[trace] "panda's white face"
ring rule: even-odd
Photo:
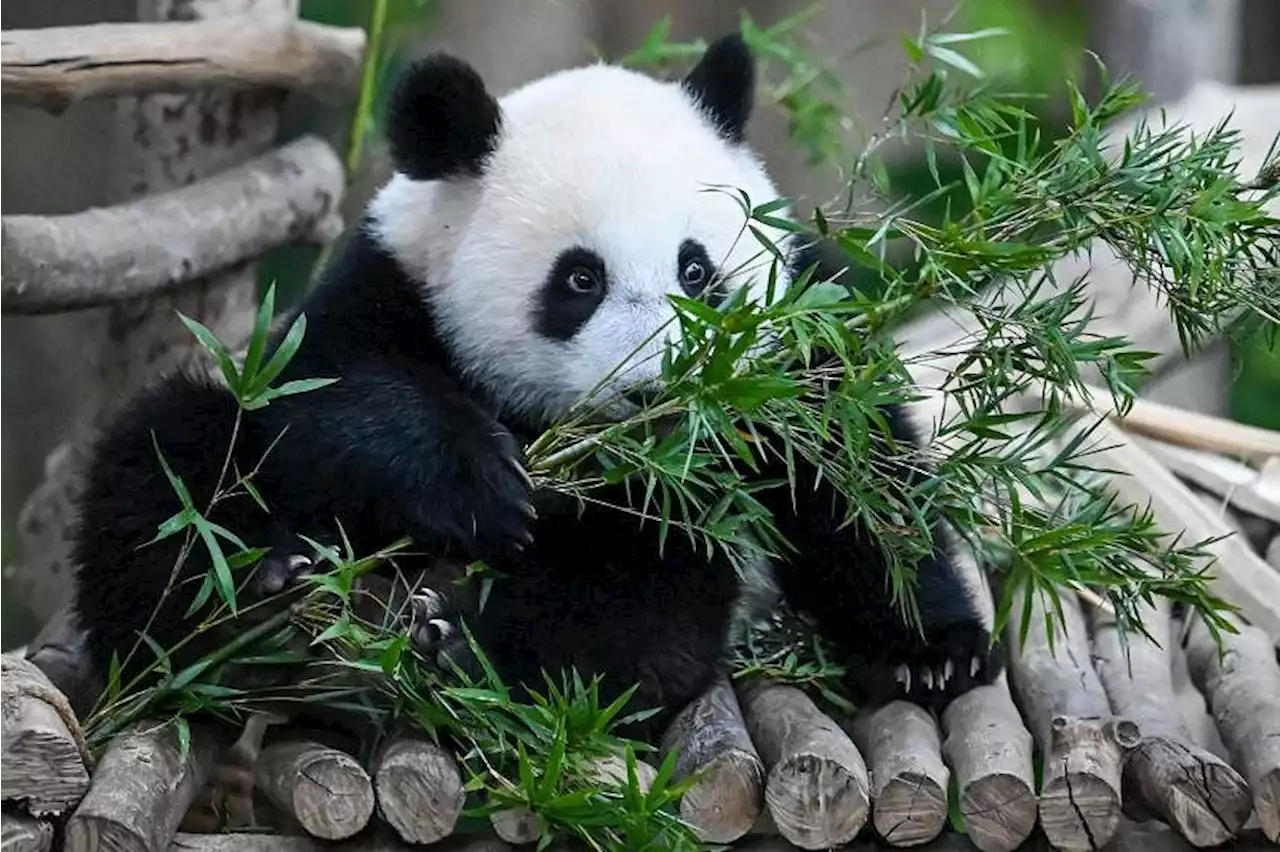
[[[603,384],[606,394],[658,377],[663,339],[680,333],[668,296],[708,294],[709,299],[731,287],[765,285],[774,257],[749,230],[737,189],[746,192],[754,206],[776,199],[779,193],[756,158],[743,146],[724,136],[682,84],[663,82],[617,67],[600,65],[556,73],[517,90],[498,101],[501,128],[479,171],[420,181],[398,173],[375,199],[371,209],[375,232],[412,277],[420,282],[458,363],[513,412],[551,420]],[[755,224],[772,243],[785,245],[785,233]]]

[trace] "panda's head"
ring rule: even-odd
[[[604,382],[605,394],[658,377],[663,336],[679,334],[668,295],[705,295],[712,300],[733,286],[765,286],[774,257],[748,227],[739,190],[755,205],[776,200],[779,192],[743,140],[754,97],[754,63],[742,39],[731,35],[712,44],[696,67],[681,81],[665,82],[619,67],[601,64],[552,74],[495,100],[473,68],[447,55],[422,59],[405,72],[393,92],[385,131],[397,173],[370,206],[374,234],[422,289],[454,361],[510,412],[540,420],[553,419]],[[774,245],[786,245],[785,232],[755,225]]]

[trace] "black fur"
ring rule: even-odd
[[[501,571],[482,612],[465,589],[453,600],[506,678],[540,687],[540,672],[568,666],[605,675],[608,697],[639,681],[637,704],[676,712],[722,671],[739,580],[726,560],[695,552],[682,535],[671,534],[659,559],[655,530],[619,511],[588,507],[580,518],[577,504],[532,492],[520,464],[520,446],[548,424],[499,420],[496,405],[451,360],[423,294],[364,227],[352,236],[302,306],[309,324],[303,347],[279,380],[337,376],[338,383],[243,415],[235,460],[241,472],[260,466],[256,485],[273,511],[267,515],[247,497],[218,504],[211,517],[253,545],[271,546],[273,563],[254,588],[268,591],[290,575],[291,555],[310,553],[298,535],[333,541],[339,518],[356,551],[366,554],[407,534],[422,551],[463,561],[482,559]],[[131,645],[160,598],[179,550],[180,535],[142,546],[181,507],[155,459],[151,433],[200,508],[206,506],[232,433],[236,407],[226,390],[180,373],[134,402],[101,440],[81,504],[75,551],[78,574],[77,610],[99,666]],[[800,555],[780,571],[782,588],[795,607],[810,613],[852,666],[857,683],[869,697],[888,697],[895,665],[936,667],[951,661],[957,675],[944,690],[922,690],[918,677],[908,697],[937,706],[969,686],[969,659],[983,660],[977,681],[992,677],[987,635],[946,552],[919,568],[926,637],[910,632],[890,607],[880,550],[863,530],[839,528],[830,488],[802,469],[795,508],[785,486],[762,495]],[[455,127],[489,125],[467,111],[494,115],[460,65],[434,59],[430,75],[419,66],[402,85],[389,118],[389,137],[422,174],[472,161],[482,146],[429,138],[424,113],[457,120]],[[736,42],[723,42],[695,74],[711,103],[740,102]],[[186,583],[150,625],[151,636],[168,648],[189,632],[183,615],[195,589]],[[203,575],[209,565],[198,546],[184,568],[186,577]],[[887,413],[899,438],[915,439],[900,411]],[[451,575],[430,578],[434,588],[451,589]],[[448,97],[404,95],[449,89]],[[804,252],[801,268],[816,257]]]
[[[501,117],[498,103],[488,92],[481,78],[470,65],[448,55],[438,55],[415,61],[401,77],[391,93],[385,126],[390,153],[397,169],[416,181],[482,174],[484,162],[496,146],[500,132]]]
[[[699,62],[683,80],[683,85],[700,105],[724,138],[734,144],[739,144],[744,140],[746,128],[754,103],[755,79],[755,65],[749,49],[740,35],[735,33],[723,37],[710,44]]]

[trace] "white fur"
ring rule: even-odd
[[[460,363],[510,409],[553,419],[587,394],[629,357],[627,372],[608,387],[657,378],[662,336],[679,333],[667,294],[682,295],[676,263],[684,239],[700,241],[721,273],[742,270],[730,286],[765,285],[773,258],[745,227],[747,219],[732,190],[745,190],[754,206],[777,199],[779,193],[758,160],[747,149],[724,142],[678,83],[664,82],[616,66],[598,65],[555,73],[501,97],[502,137],[482,176],[421,183],[397,174],[381,191],[371,206],[376,233],[413,277],[422,283]],[[566,343],[545,338],[532,328],[535,299],[559,253],[578,245],[601,255],[608,272],[607,297],[579,333]],[[775,245],[786,245],[786,233],[757,225]]]

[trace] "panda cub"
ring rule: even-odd
[[[541,686],[541,670],[599,672],[610,695],[639,683],[635,704],[675,712],[704,689],[726,664],[731,621],[746,590],[733,565],[672,534],[659,556],[654,530],[625,512],[534,494],[520,449],[600,383],[611,390],[658,377],[662,333],[675,333],[670,294],[720,299],[745,271],[749,286],[763,286],[770,256],[746,229],[738,200],[708,186],[739,187],[757,204],[780,195],[743,139],[756,84],[753,60],[739,36],[714,42],[686,79],[668,83],[604,63],[553,74],[496,99],[469,65],[448,56],[427,57],[408,68],[393,90],[385,131],[396,172],[301,308],[309,322],[304,344],[280,380],[338,376],[338,383],[246,413],[235,440],[238,470],[252,470],[270,514],[247,498],[219,502],[211,519],[271,552],[255,573],[250,594],[275,592],[312,567],[302,535],[332,541],[338,520],[358,553],[369,553],[407,534],[418,549],[459,562],[482,559],[501,572],[481,611],[465,586],[438,575],[414,601],[413,637],[424,651],[437,651],[457,636],[455,615],[462,615],[507,681]],[[953,548],[943,547],[917,569],[924,636],[903,622],[891,605],[881,551],[862,529],[843,526],[833,490],[812,471],[800,469],[795,494],[785,485],[760,495],[798,555],[776,569],[776,584],[794,608],[808,614],[849,665],[853,688],[872,701],[902,696],[935,707],[998,673],[986,620]],[[224,388],[194,375],[177,374],[134,401],[100,440],[81,503],[77,540],[78,613],[98,665],[131,647],[163,595],[180,546],[177,536],[140,548],[179,507],[154,454],[152,436],[199,506],[208,504],[231,441],[237,405]],[[148,630],[166,648],[183,638],[194,583],[166,597]],[[782,281],[816,261],[787,234],[764,226],[766,236],[795,255]],[[886,412],[898,440],[918,440],[905,411]],[[198,546],[182,570],[191,577],[208,570]],[[636,353],[628,369],[609,379],[617,364]],[[777,463],[762,475],[786,480]]]

